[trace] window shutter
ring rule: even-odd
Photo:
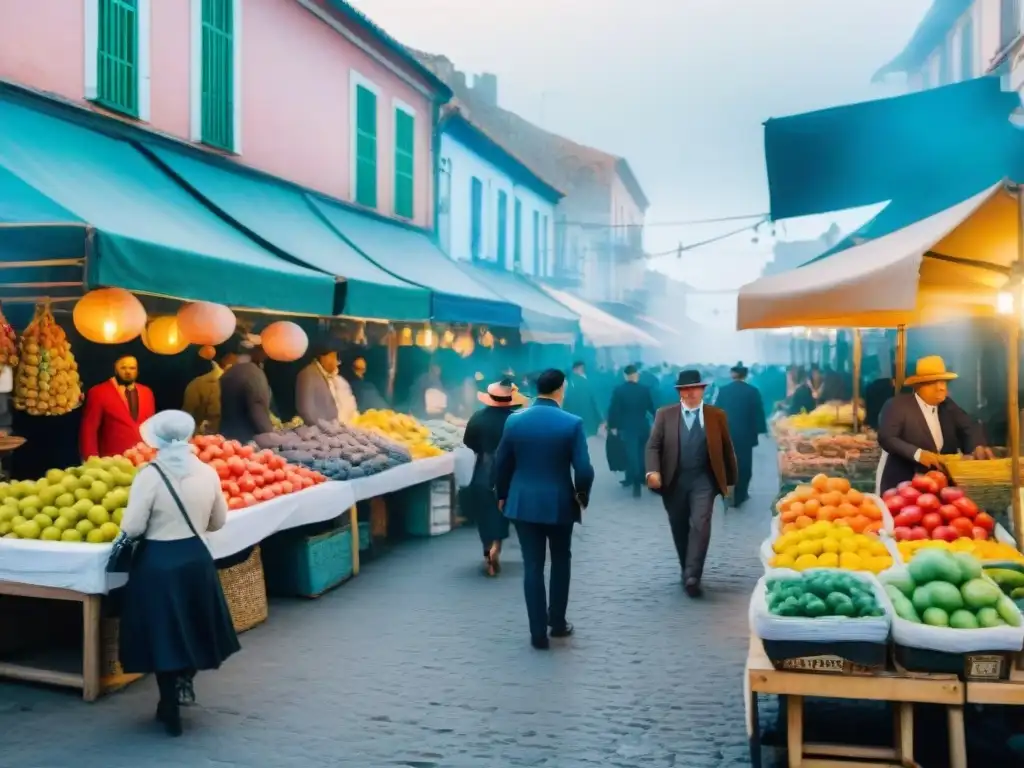
[[[540,233],[539,212],[534,210],[532,215],[533,235],[533,275],[540,275],[541,262],[540,261]]]
[[[471,180],[471,256],[473,260],[478,260],[481,255],[483,186],[480,179],[473,177]]]
[[[514,218],[513,225],[514,229],[513,238],[513,263],[515,268],[521,268],[522,264],[522,206],[521,201],[517,198],[514,202]]]
[[[97,102],[113,110],[137,117],[139,112],[138,83],[138,13],[137,0],[99,0],[98,15],[97,56]]]
[[[377,207],[377,97],[370,89],[357,85],[356,104],[356,182],[355,199],[358,204],[372,208]]]
[[[503,191],[498,191],[498,209],[497,213],[498,217],[497,228],[497,260],[502,269],[507,269],[507,194]]]
[[[234,150],[234,27],[233,10],[234,0],[202,0],[202,100],[201,105],[202,127],[201,142],[229,151]]]
[[[394,197],[394,212],[398,216],[410,219],[414,217],[414,183],[415,179],[414,166],[415,118],[401,109],[395,109],[395,162]]]

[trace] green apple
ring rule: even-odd
[[[43,529],[40,535],[40,539],[48,541],[60,541],[62,530],[54,526],[50,526]]]
[[[120,533],[120,528],[115,524],[111,522],[107,522],[102,524],[99,529],[103,535],[105,541],[114,541]]]
[[[62,486],[57,485],[55,486],[50,486],[40,491],[39,497],[44,505],[50,505],[54,504],[55,500],[63,494],[64,490]]]
[[[77,529],[71,528],[70,529],[64,530],[61,536],[61,541],[66,542],[81,542],[83,537]]]
[[[101,500],[101,506],[108,511],[112,512],[120,506],[119,499],[116,495],[116,491],[111,491]]]
[[[18,539],[20,538],[16,532],[12,531],[3,536],[3,538],[8,539]]]
[[[75,504],[76,500],[72,493],[64,492],[54,500],[54,505],[60,508],[67,508],[72,506]]]
[[[82,535],[86,535],[89,532],[95,529],[95,527],[93,523],[86,519],[78,522],[75,527]]]
[[[73,496],[74,494],[75,499],[79,501],[83,500],[90,501],[91,506],[91,501],[88,487],[86,488],[82,487],[75,490]]]
[[[72,528],[76,520],[72,520],[64,515],[63,511],[61,515],[53,521],[53,526],[59,530],[62,531]]]
[[[127,509],[122,507],[115,510],[112,516],[112,521],[116,524],[120,526],[123,519],[123,516]]]
[[[22,498],[19,502],[19,509],[23,512],[30,510],[38,510],[44,505],[38,495],[30,495]]]
[[[73,475],[67,475],[61,484],[66,492],[73,493],[81,487],[81,484],[79,478]]]
[[[15,527],[14,531],[20,538],[27,539],[38,539],[42,531],[42,527],[34,521],[27,521]]]
[[[54,468],[47,471],[45,478],[51,485],[56,485],[61,483],[65,477],[66,473],[62,470]]]
[[[18,516],[18,510],[7,506],[2,506],[0,509],[0,522],[9,522]]]
[[[110,521],[110,513],[103,507],[99,505],[96,505],[91,508],[87,514],[88,520],[98,527],[105,523]]]
[[[27,522],[27,518],[21,515],[18,515],[11,519],[12,528],[16,528],[18,526]]]
[[[107,542],[101,530],[97,529],[93,529],[86,534],[86,542],[94,544],[100,544]]]
[[[95,480],[89,490],[89,497],[94,503],[100,503],[110,490],[109,485],[101,480]]]
[[[60,511],[57,507],[53,506],[45,506],[41,511],[41,513],[51,518],[51,519],[55,519],[60,515]]]
[[[52,526],[53,520],[49,516],[39,513],[33,517],[33,521],[42,529]]]
[[[6,521],[4,522],[0,522],[0,538],[11,532],[12,528],[10,522]]]
[[[93,505],[89,499],[79,499],[72,507],[78,512],[80,517],[86,515]]]

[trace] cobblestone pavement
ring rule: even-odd
[[[479,573],[476,531],[464,529],[438,539],[402,544],[366,567],[358,578],[316,601],[274,601],[268,623],[242,636],[243,650],[219,671],[198,677],[199,707],[186,711],[186,735],[178,740],[167,739],[154,724],[155,684],[150,678],[89,706],[66,692],[0,683],[0,766],[14,768],[155,768],[165,766],[355,766],[359,768],[511,768],[516,766],[632,768],[708,768],[749,764],[741,694],[747,638],[747,600],[760,571],[756,551],[768,528],[768,504],[777,489],[772,446],[759,448],[753,500],[745,509],[717,513],[703,601],[684,597],[663,511],[654,496],[634,502],[607,471],[599,474],[594,503],[576,534],[570,615],[578,634],[544,654],[529,648],[518,548],[511,539],[502,576],[490,581]],[[603,447],[594,446],[595,463],[603,465]]]

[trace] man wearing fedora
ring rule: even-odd
[[[883,408],[879,419],[878,442],[883,451],[876,478],[878,493],[896,487],[900,482],[911,480],[915,474],[943,467],[941,455],[961,453],[979,458],[991,458],[992,452],[983,445],[980,430],[967,413],[948,397],[948,382],[957,378],[957,374],[947,371],[943,359],[938,356],[928,356],[917,360],[915,375],[906,378],[905,385],[914,389],[913,393],[895,395]]]
[[[702,401],[707,384],[697,370],[683,370],[678,376],[675,388],[680,402],[657,410],[646,452],[646,476],[648,488],[662,496],[682,572],[684,588],[690,597],[701,595],[701,578],[710,540],[712,515],[716,496],[726,497],[737,480],[737,462],[725,412]]]
[[[759,436],[767,433],[767,427],[764,406],[760,392],[752,385],[747,382],[748,368],[740,362],[731,368],[732,382],[723,387],[715,404],[726,413],[736,455],[738,475],[732,502],[734,506],[739,507],[749,499],[749,488],[752,477],[753,461],[753,450],[758,444]]]
[[[632,487],[634,498],[640,498],[644,477],[645,447],[650,431],[650,422],[648,414],[656,413],[651,390],[640,383],[639,370],[634,366],[629,364],[624,370],[625,381],[614,390],[609,408],[607,425],[610,435],[621,440],[626,460],[626,477],[622,484],[625,487]]]

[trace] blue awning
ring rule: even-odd
[[[318,196],[310,195],[311,201],[333,227],[361,253],[382,268],[408,282],[432,290],[432,318],[438,322],[479,324],[509,328],[519,328],[522,320],[521,307],[503,300],[494,292],[474,279],[446,256],[430,239],[426,233],[356,211]]]
[[[1020,104],[1018,94],[1003,92],[998,77],[987,77],[905,96],[871,101],[766,121],[765,126],[765,158],[773,220],[822,213],[929,194],[937,187],[978,190],[1007,176],[1017,176],[1021,168],[1018,159],[1024,140],[1008,118]]]

